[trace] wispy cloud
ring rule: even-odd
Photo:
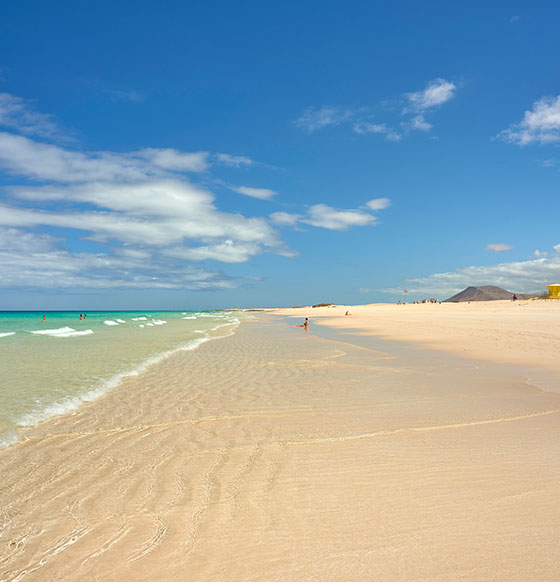
[[[225,153],[217,153],[215,156],[218,162],[223,164],[227,166],[235,167],[246,166],[252,166],[255,162],[251,158],[244,156],[238,156],[232,155]]]
[[[233,187],[232,190],[240,194],[254,198],[264,200],[268,200],[275,196],[277,192],[273,190],[265,188],[258,188],[243,186]]]
[[[318,204],[310,206],[305,215],[299,214],[292,214],[284,212],[277,212],[270,215],[271,221],[280,226],[296,227],[300,224],[305,224],[330,230],[336,230],[340,231],[359,226],[369,226],[374,225],[378,222],[378,218],[369,211],[378,211],[387,208],[390,204],[389,198],[378,198],[365,203],[363,207],[356,209],[339,209],[323,204]]]
[[[354,123],[353,128],[354,133],[363,135],[368,134],[381,134],[385,136],[388,141],[399,142],[402,138],[402,134],[389,127],[384,123],[379,124],[363,120],[359,120]]]
[[[411,132],[416,131],[429,132],[434,126],[425,117],[442,105],[454,98],[458,87],[456,83],[442,78],[437,78],[427,83],[424,89],[415,92],[405,93],[389,107],[387,100],[379,103],[375,109],[381,112],[376,115],[371,114],[372,108],[347,108],[336,106],[320,106],[307,108],[296,121],[296,125],[310,133],[330,126],[351,125],[352,131],[359,135],[377,134],[383,136],[387,141],[398,142]],[[393,118],[392,122],[384,118],[391,116],[391,111]]]
[[[407,100],[407,104],[403,112],[407,113],[411,111],[422,113],[439,106],[445,103],[454,97],[457,87],[454,83],[441,78],[436,78],[428,83],[425,89],[416,92],[405,94]]]
[[[525,112],[522,121],[499,133],[497,137],[501,140],[523,146],[533,143],[547,144],[560,141],[560,95],[556,97],[545,97],[535,102],[532,109]]]
[[[328,126],[336,126],[351,119],[354,114],[352,110],[331,106],[323,106],[321,107],[308,107],[296,121],[296,125],[310,133]]]
[[[26,135],[35,135],[41,137],[63,139],[71,139],[58,126],[54,120],[54,116],[49,114],[45,114],[35,111],[31,105],[19,97],[6,93],[0,93],[0,125],[19,132]]]
[[[426,121],[423,115],[417,115],[413,117],[410,123],[411,128],[422,131],[429,131],[433,128],[432,124]]]
[[[501,252],[505,251],[510,250],[513,248],[512,246],[504,243],[491,243],[486,245],[485,250],[495,252]]]

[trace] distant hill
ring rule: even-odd
[[[514,293],[496,286],[471,286],[444,301],[447,302],[485,301],[502,300],[511,300]],[[518,299],[527,299],[535,296],[535,294],[517,294]]]

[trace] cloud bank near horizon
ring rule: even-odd
[[[538,293],[546,291],[546,286],[560,281],[560,243],[552,248],[554,249],[547,256],[525,261],[518,261],[486,266],[470,266],[461,268],[448,272],[430,274],[426,276],[406,279],[405,283],[406,287],[411,294],[424,294],[444,299],[449,297],[470,286],[496,285],[509,291],[523,293]],[[402,289],[391,288],[382,290],[386,293],[397,294],[402,293]]]

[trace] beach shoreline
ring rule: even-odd
[[[348,328],[332,326],[332,334],[315,336],[317,311],[313,309],[310,333],[294,327],[293,313],[267,312],[244,317],[233,335],[202,344],[194,351],[173,354],[136,377],[127,378],[101,398],[26,431],[26,440],[0,452],[3,480],[0,505],[3,544],[0,556],[0,580],[133,580],[201,580],[350,580],[429,581],[467,579],[511,581],[556,580],[560,574],[558,487],[560,481],[558,425],[560,395],[535,388],[521,376],[504,374],[505,366],[475,366],[473,361],[441,351],[390,352],[391,344],[353,342],[349,316],[332,314]]]
[[[492,362],[537,367],[560,373],[560,359],[557,355],[560,349],[560,301],[551,300],[527,301],[495,301],[460,303],[392,304],[387,303],[363,305],[341,305],[329,307],[275,308],[270,312],[296,319],[308,317],[313,321],[354,335],[376,336],[384,339],[418,345],[430,349],[442,351],[466,358],[484,360]]]

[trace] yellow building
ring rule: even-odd
[[[559,299],[560,299],[560,284],[555,284],[551,285],[547,285],[549,293],[548,298]]]

